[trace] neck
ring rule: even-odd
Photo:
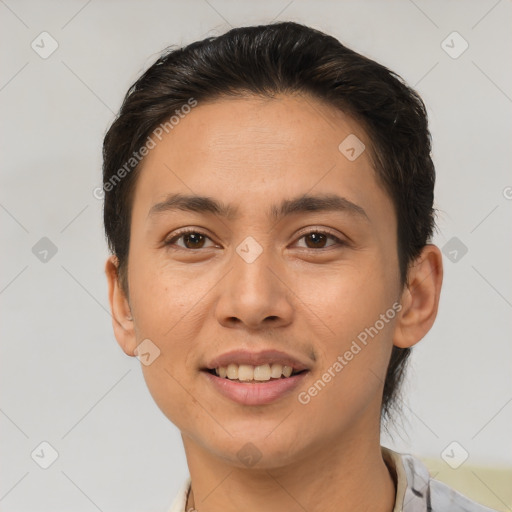
[[[367,440],[360,435],[354,438],[324,444],[323,448],[315,447],[289,465],[269,467],[265,469],[235,467],[206,452],[189,438],[182,435],[191,477],[192,488],[186,508],[187,512],[192,508],[198,512],[231,512],[243,510],[247,512],[265,511],[272,512],[290,511],[355,512],[371,510],[377,512],[390,512],[394,509],[396,490],[395,483],[382,457],[379,436]]]

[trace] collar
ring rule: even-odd
[[[392,512],[427,512],[427,506],[428,500],[427,496],[430,480],[430,475],[428,470],[421,460],[411,455],[398,453],[388,448],[381,446],[381,452],[384,460],[395,480],[396,491],[395,500],[395,505]]]

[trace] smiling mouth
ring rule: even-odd
[[[266,364],[257,366],[242,364],[241,365],[231,364],[226,367],[220,367],[213,369],[206,368],[203,370],[221,379],[225,379],[230,381],[242,383],[263,383],[278,380],[283,380],[306,372],[309,370],[294,370],[291,366],[281,365],[282,364]]]

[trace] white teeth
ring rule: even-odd
[[[280,378],[282,373],[282,368],[283,368],[281,364],[272,364],[271,371],[271,377],[274,378]]]
[[[254,367],[249,365],[248,365],[243,364],[238,366],[238,379],[241,381],[249,381],[253,380],[254,376]]]
[[[222,378],[227,378],[231,380],[238,380],[243,382],[256,381],[268,381],[272,378],[277,379],[283,376],[286,378],[291,376],[293,372],[293,368],[291,366],[283,365],[277,363],[270,365],[271,364],[266,364],[255,366],[244,364],[239,365],[231,363],[226,367],[219,367],[215,369],[215,373]]]
[[[227,378],[236,380],[237,378],[238,380],[238,365],[233,364],[229,364],[227,368]]]
[[[258,366],[254,367],[254,380],[261,381],[266,381],[270,380],[271,374],[271,369],[269,364],[265,364]]]

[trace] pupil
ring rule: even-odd
[[[316,246],[320,245],[322,241],[324,241],[325,237],[325,235],[318,233],[312,233],[309,235],[310,240],[313,239],[313,244]]]
[[[191,244],[196,246],[201,245],[197,243],[201,241],[200,238],[204,235],[198,234],[189,234],[185,236],[188,243],[191,239],[196,241]]]

